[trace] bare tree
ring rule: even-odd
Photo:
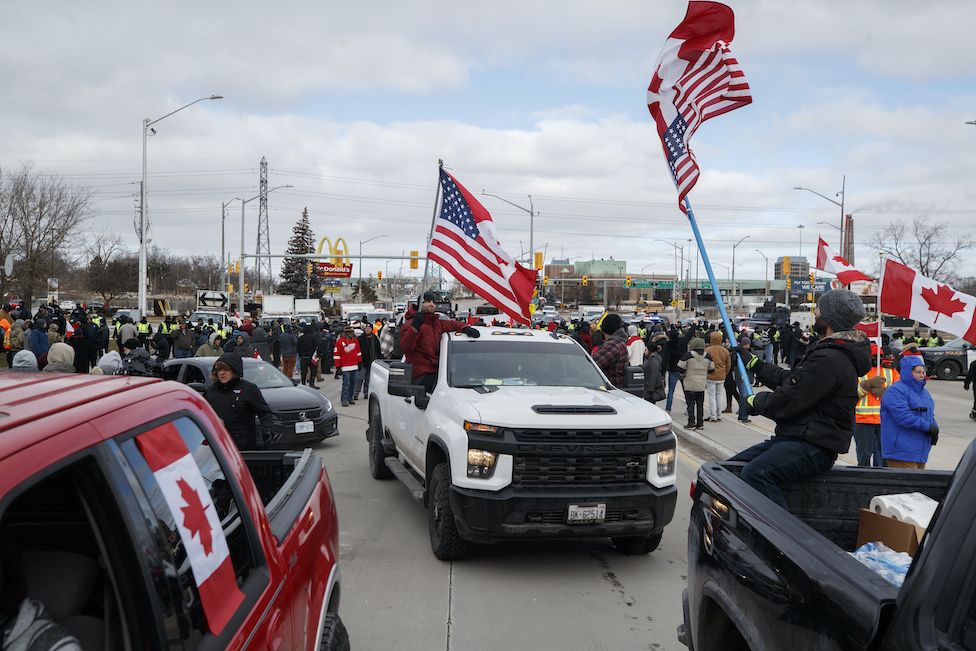
[[[127,253],[123,245],[121,237],[105,230],[93,235],[87,244],[85,254],[87,261],[87,276],[89,289],[100,294],[106,309],[112,301],[124,292],[134,292],[137,288],[136,278],[138,262],[136,257]]]
[[[93,194],[89,188],[69,185],[59,178],[36,174],[31,163],[24,163],[18,172],[0,175],[0,256],[15,254],[15,272],[11,280],[12,286],[28,306],[42,286],[46,288],[46,280],[63,257],[63,250],[72,238],[77,239],[80,225],[88,218]]]
[[[869,244],[874,249],[918,270],[922,275],[941,282],[951,282],[955,280],[957,268],[963,253],[973,247],[974,243],[968,234],[952,232],[949,222],[933,222],[922,216],[916,216],[910,225],[900,220],[892,223],[880,233],[876,233]]]

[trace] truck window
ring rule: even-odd
[[[192,566],[183,543],[176,519],[188,530],[196,532],[194,536],[206,547],[205,539],[216,549],[210,528],[200,512],[196,514],[192,527],[186,522],[193,513],[181,507],[175,514],[171,509],[143,449],[139,448],[140,436],[164,430],[171,435],[175,429],[203,477],[222,529],[237,588],[243,589],[249,577],[253,575],[258,564],[254,544],[250,537],[249,528],[241,518],[248,517],[239,504],[234,488],[227,479],[224,470],[200,427],[188,417],[183,416],[167,422],[122,443],[121,448],[130,464],[159,524],[167,533],[172,563],[177,569],[180,588],[183,592],[183,602],[190,615],[189,626],[201,636],[210,635],[206,614]],[[184,492],[190,499],[183,498],[188,508],[194,496]],[[248,607],[246,598],[237,608]]]
[[[579,346],[556,343],[536,343],[452,341],[449,353],[448,376],[449,385],[453,387],[470,387],[486,385],[523,386],[565,386],[599,388],[605,385],[604,380],[590,359]]]

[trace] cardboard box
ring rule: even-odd
[[[857,548],[868,542],[881,542],[894,551],[907,553],[914,558],[926,529],[887,516],[875,513],[869,509],[861,508],[859,512],[859,523],[857,543]]]

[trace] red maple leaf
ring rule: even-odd
[[[198,535],[206,555],[212,553],[212,531],[204,510],[209,507],[204,507],[197,492],[183,479],[179,479],[176,484],[180,489],[182,498],[186,502],[186,506],[180,508],[184,515],[183,526],[190,532],[191,536]]]
[[[846,259],[839,255],[835,255],[832,259],[833,259],[833,261],[837,262],[847,267],[851,266],[849,262]]]
[[[967,305],[964,302],[956,298],[954,290],[950,287],[946,285],[937,285],[937,292],[927,287],[922,288],[921,295],[928,305],[930,310],[936,313],[935,322],[940,314],[950,317],[957,312],[963,311]]]

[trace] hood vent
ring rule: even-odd
[[[612,407],[607,405],[535,405],[531,407],[533,411],[540,414],[617,414],[616,410]]]

